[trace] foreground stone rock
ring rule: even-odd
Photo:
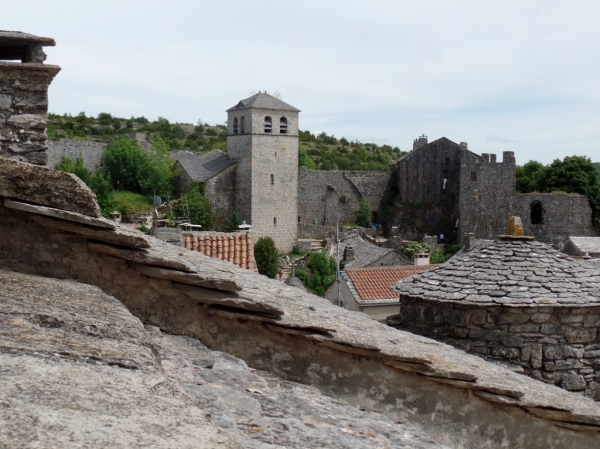
[[[209,350],[196,339],[161,334],[157,327],[149,331],[117,301],[97,288],[71,281],[50,279],[0,270],[0,363],[2,367],[0,395],[0,439],[3,447],[114,447],[265,448],[286,447],[291,448],[324,447],[331,448],[408,447],[422,449],[445,448],[408,423],[396,424],[381,414],[358,410],[344,401],[323,395],[315,388],[283,380],[267,373],[251,369],[243,361],[225,353]]]
[[[78,233],[43,227],[33,219],[34,213],[0,206],[0,266],[10,270],[56,278],[71,279],[97,286],[123,303],[137,318],[168,333],[196,338],[213,351],[222,351],[241,359],[251,368],[264,370],[281,379],[306,384],[362,410],[381,414],[395,423],[406,423],[424,432],[436,443],[458,448],[492,448],[506,446],[513,448],[596,448],[600,426],[600,406],[591,400],[515,373],[427,338],[389,328],[361,314],[339,309],[323,299],[216,259],[182,249],[140,234],[150,247],[146,249],[133,249],[98,241]],[[138,354],[127,359],[144,369],[145,359]],[[197,287],[197,295],[190,296],[180,285]],[[198,282],[211,282],[211,288],[194,284]],[[56,339],[62,345],[69,339]]]
[[[39,205],[78,213],[92,217],[101,217],[100,209],[97,204],[95,194],[75,175],[39,166],[11,160],[0,157],[0,196],[5,198],[19,200]]]

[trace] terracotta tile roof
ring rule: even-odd
[[[245,269],[256,271],[256,265],[254,257],[254,245],[252,237],[244,233],[227,233],[205,232],[186,232],[184,235],[184,247],[187,249],[200,252],[208,256],[231,262]]]
[[[350,268],[346,269],[346,273],[361,300],[368,301],[383,299],[391,299],[398,300],[399,295],[391,288],[396,282],[407,277],[429,270],[438,265],[420,265],[422,266],[409,265],[405,266],[378,267],[366,268]]]

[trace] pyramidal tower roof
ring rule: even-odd
[[[394,285],[393,289],[403,295],[435,301],[483,305],[503,305],[513,307],[538,306],[542,305],[570,307],[587,306],[600,304],[600,270],[589,267],[556,250],[550,246],[536,241],[525,239],[513,239],[501,235],[498,240],[482,242],[470,249],[458,253],[445,264],[426,272],[401,280]]]
[[[284,110],[289,111],[300,112],[300,110],[269,94],[265,92],[259,92],[259,93],[240,101],[234,106],[228,109],[227,112],[236,110],[252,108],[259,109]]]

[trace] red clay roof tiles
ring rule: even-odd
[[[350,268],[346,269],[346,273],[352,282],[356,291],[362,300],[371,300],[393,298],[400,296],[390,288],[401,279],[417,274],[435,267],[435,265],[420,265],[422,266],[409,265],[405,266],[378,267],[366,268]]]
[[[254,247],[253,240],[249,235],[238,233],[233,234],[219,233],[202,233],[196,232],[184,234],[184,247],[187,249],[200,252],[208,256],[231,262],[243,268],[255,271]]]

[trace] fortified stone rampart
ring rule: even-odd
[[[516,192],[515,188],[516,164],[513,152],[503,152],[503,162],[497,162],[495,154],[483,154],[479,156],[465,149],[461,149],[460,156],[460,180],[458,238],[459,242],[465,242],[469,232],[473,232],[477,238],[492,239],[504,232],[505,224],[510,216],[518,215],[515,211],[515,200]]]
[[[596,233],[592,223],[592,212],[587,197],[577,194],[555,193],[528,193],[526,194],[517,194],[515,200],[515,210],[523,219],[523,227],[526,234],[535,236],[537,240],[556,245],[567,240],[569,236],[595,236]]]
[[[53,168],[61,161],[62,157],[67,157],[72,159],[76,159],[80,156],[82,157],[84,166],[91,171],[97,170],[101,165],[102,156],[106,150],[108,144],[104,142],[91,141],[87,140],[66,139],[48,140],[48,155],[47,166]]]
[[[358,210],[361,198],[365,199],[374,213],[376,221],[381,197],[385,189],[390,173],[379,171],[367,171],[309,170],[303,166],[300,171],[298,187],[298,221],[310,225],[331,225],[355,222],[356,218],[354,212]]]
[[[46,58],[43,47],[56,45],[54,40],[19,32],[0,31],[0,157],[8,158],[39,165],[45,165],[47,160],[47,139],[46,128],[48,104],[48,88],[53,79],[60,70],[59,66],[42,64]],[[12,60],[19,60],[22,62],[7,62]]]

